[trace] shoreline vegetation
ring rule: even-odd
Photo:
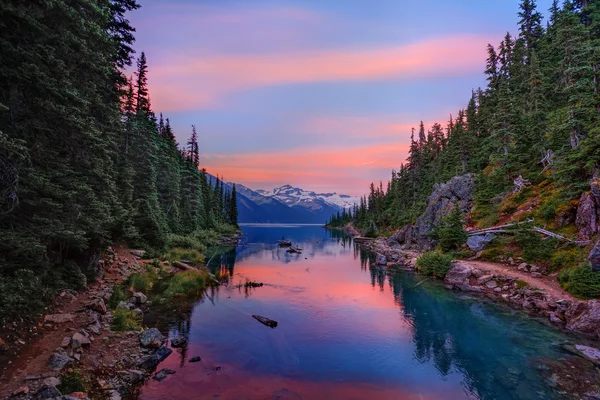
[[[548,309],[544,302],[532,307],[535,302],[516,296],[516,292],[504,293],[504,284],[484,289],[486,293],[495,292],[500,299],[512,298],[524,308],[534,308],[555,322],[566,324],[574,329],[600,336],[600,176],[598,124],[600,120],[599,71],[600,59],[591,51],[600,42],[600,3],[577,1],[553,2],[546,22],[533,0],[521,0],[518,12],[518,35],[507,33],[497,46],[489,44],[484,72],[487,78],[487,86],[473,91],[468,103],[444,124],[436,123],[428,128],[422,123],[412,133],[407,161],[392,172],[390,182],[371,183],[369,191],[354,207],[332,216],[327,226],[346,229],[387,247],[379,251],[394,249],[422,254],[421,269],[442,278],[442,264],[447,265],[448,258],[459,261],[455,265],[476,260],[503,266],[542,281],[548,281],[574,299],[578,317],[587,322],[584,329],[571,324],[567,310]],[[472,281],[464,289],[473,291]]]

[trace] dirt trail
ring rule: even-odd
[[[114,250],[116,255],[115,262],[106,269],[103,278],[89,284],[87,289],[74,295],[67,291],[63,291],[55,300],[50,310],[46,315],[53,314],[70,314],[74,316],[73,320],[60,323],[52,323],[44,322],[43,316],[36,328],[39,334],[27,343],[22,350],[8,358],[2,359],[2,369],[0,373],[0,398],[8,396],[18,388],[26,386],[35,387],[40,386],[45,378],[60,375],[49,370],[47,363],[56,348],[60,348],[64,338],[73,336],[75,332],[90,325],[90,314],[85,312],[86,306],[103,294],[107,288],[126,279],[115,265],[120,264],[129,267],[141,263],[125,246],[115,246]],[[135,354],[139,349],[137,338],[129,337],[124,334],[113,334],[104,321],[99,335],[91,335],[92,344],[81,353],[81,360],[76,363],[77,369],[89,372],[111,367],[126,354]]]
[[[514,266],[503,264],[483,261],[471,260],[461,260],[461,262],[477,269],[486,270],[499,275],[506,275],[518,278],[532,286],[542,290],[547,293],[555,297],[573,301],[581,301],[563,289],[558,282],[556,273],[545,276],[543,274],[540,278],[533,277],[530,273],[518,270],[516,265]],[[413,258],[416,258],[421,254],[414,251],[404,251]]]

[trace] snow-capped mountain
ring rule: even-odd
[[[314,210],[320,210],[325,205],[335,208],[339,211],[351,208],[354,204],[359,202],[360,198],[347,195],[334,193],[316,193],[312,191],[308,191],[288,185],[286,185],[276,188],[271,191],[257,190],[255,192],[267,198],[273,198],[291,207],[298,206]]]
[[[335,213],[352,207],[360,198],[336,193],[317,193],[286,185],[282,186],[271,191],[261,190],[253,190],[241,184],[236,183],[239,218],[240,223],[261,223],[265,222],[276,223],[324,223]],[[226,185],[231,188],[232,182]]]

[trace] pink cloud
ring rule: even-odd
[[[485,46],[490,39],[478,36],[462,35],[427,40],[402,46],[393,46],[375,49],[370,48],[347,50],[292,52],[262,55],[227,55],[221,54],[185,57],[171,57],[163,64],[154,65],[151,71],[151,89],[156,108],[166,112],[190,110],[218,104],[227,94],[264,86],[332,81],[355,81],[381,79],[413,79],[456,76],[479,71],[486,57]],[[170,99],[174,95],[183,100]]]
[[[209,172],[223,176],[229,181],[238,182],[253,188],[268,188],[287,183],[297,185],[305,189],[336,191],[349,194],[360,194],[365,193],[375,171],[377,176],[388,177],[392,169],[397,169],[406,158],[408,143],[392,142],[382,145],[344,148],[338,147],[301,149],[267,153],[248,154],[204,155],[201,163]]]

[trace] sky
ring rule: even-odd
[[[392,171],[405,161],[412,128],[423,121],[427,127],[436,122],[442,123],[467,105],[472,90],[485,85],[484,69],[487,43],[497,46],[506,32],[517,33],[517,15],[519,0],[296,0],[138,0],[142,7],[128,16],[137,30],[135,48],[138,54],[143,50],[148,58],[150,95],[153,109],[169,118],[180,143],[185,143],[194,124],[198,132],[202,166],[214,175],[224,176],[226,181],[240,183],[253,189],[268,189],[287,184],[309,190],[359,195],[366,192],[370,182],[388,181]],[[552,0],[538,0],[538,9],[546,15]]]

